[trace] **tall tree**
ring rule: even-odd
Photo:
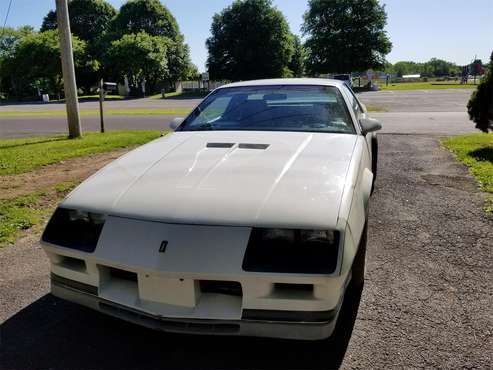
[[[132,86],[138,88],[142,82],[146,82],[152,91],[156,83],[160,80],[169,77],[169,70],[166,57],[169,45],[173,41],[167,38],[156,36],[152,36],[144,32],[139,32],[141,33],[124,35],[118,40],[112,42],[110,47],[107,52],[106,59],[107,64],[110,65],[115,75],[119,75],[122,80],[124,75],[129,79]]]
[[[293,35],[293,43],[294,51],[293,55],[289,64],[289,69],[294,77],[303,77],[305,70],[305,52],[304,47],[298,35]]]
[[[15,50],[15,48],[18,43],[23,37],[28,35],[34,32],[33,27],[25,25],[27,26],[22,26],[16,29],[10,27],[0,28],[0,59],[7,58],[12,55]]]
[[[110,4],[103,0],[71,0],[68,4],[71,29],[72,33],[81,39],[90,42],[99,38],[107,31],[110,26],[112,20],[116,14],[116,11]],[[57,23],[56,12],[52,10],[44,18],[40,31],[52,30],[57,28]]]
[[[471,97],[467,107],[470,118],[476,124],[476,128],[487,133],[491,130],[493,133],[493,71],[490,69]],[[490,66],[493,65],[493,51],[490,58]]]
[[[145,32],[152,36],[164,36],[176,41],[180,36],[179,28],[175,18],[167,8],[158,0],[130,0],[122,5],[118,14],[114,19],[113,24],[113,32],[119,36],[126,34]]]
[[[14,53],[2,63],[2,67],[0,75],[6,75],[11,77],[15,95],[19,97],[32,95],[34,89],[38,88],[52,94],[60,94],[62,89],[62,75],[58,31],[51,30],[45,32],[29,34],[21,39],[15,49]],[[74,58],[77,71],[98,68],[97,64],[87,58],[86,49],[86,43],[74,36],[73,41]]]
[[[386,65],[386,72],[391,73],[395,73],[398,77],[402,77],[403,75],[420,74],[423,72],[423,64],[410,61],[401,61],[397,62],[393,65]]]
[[[10,95],[14,92],[14,76],[10,73],[9,69],[12,65],[11,61],[15,54],[20,41],[26,36],[33,33],[34,29],[30,26],[23,26],[16,29],[10,27],[0,28],[0,92]]]
[[[166,56],[168,68],[168,74],[162,78],[168,81],[170,85],[172,85],[181,80],[187,79],[190,73],[193,73],[194,68],[197,69],[192,63],[190,59],[190,53],[188,45],[184,44],[182,36],[177,41],[166,38],[167,50]]]
[[[211,79],[242,80],[273,77],[282,77],[289,74],[289,66],[293,53],[293,38],[286,20],[281,12],[273,6],[271,0],[236,0],[233,4],[214,16],[211,30],[212,34],[206,43],[209,54],[207,63]]]
[[[391,50],[392,45],[384,29],[387,17],[384,6],[379,4],[379,0],[309,0],[309,8],[304,17],[303,33],[308,37],[305,44],[307,55],[307,70],[313,74],[321,74],[335,72],[346,72],[361,71],[372,68],[380,68],[384,66],[386,56]]]
[[[423,68],[422,73],[424,76],[431,77],[441,77],[446,76],[455,75],[460,73],[460,68],[453,63],[449,62],[441,59],[433,58],[427,62],[423,64]]]

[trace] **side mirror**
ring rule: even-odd
[[[380,130],[382,127],[381,123],[377,120],[372,118],[364,118],[360,120],[360,123],[363,135]]]
[[[175,131],[183,122],[184,120],[184,118],[180,117],[173,119],[169,126],[171,130]]]

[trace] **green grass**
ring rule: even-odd
[[[182,115],[187,115],[191,110],[187,108],[159,109],[144,109],[136,108],[134,109],[105,109],[105,115],[121,115],[130,116],[169,115],[173,116]],[[61,116],[66,116],[66,110],[47,110],[37,111],[33,110],[31,111],[0,111],[0,116],[7,117],[15,117],[22,116],[37,117],[44,116],[42,117]],[[99,116],[99,110],[80,110],[80,116]]]
[[[78,98],[79,101],[99,101],[99,94],[96,94],[92,95],[79,95]],[[125,96],[117,95],[106,95],[105,97],[105,101],[108,100],[112,101],[115,100],[123,100],[127,98]],[[64,99],[51,99],[50,97],[50,102],[63,102],[66,100]]]
[[[455,82],[451,81],[449,82],[415,82],[401,83],[389,84],[389,86],[385,86],[384,84],[380,84],[379,87],[382,90],[418,90],[451,89],[473,89],[478,86],[473,84],[462,85]]]
[[[156,131],[116,131],[104,133],[87,133],[80,139],[69,139],[65,136],[42,137],[19,139],[0,140],[0,175],[7,175],[23,173],[33,170],[42,166],[52,164],[64,160],[72,158],[110,151],[121,148],[140,145],[159,137],[160,132]]]
[[[68,182],[63,182],[56,185],[55,185],[54,189],[56,192],[59,195],[68,193],[75,188],[78,184],[78,182],[72,181],[66,181]]]
[[[176,92],[166,93],[165,96],[167,98],[202,98],[208,95],[209,92],[195,92],[191,91],[193,92]],[[157,99],[162,99],[162,95],[159,93],[160,94],[155,94],[148,97],[148,98]]]
[[[40,222],[43,211],[36,209],[36,205],[39,201],[39,194],[32,194],[7,200],[0,200],[0,244],[13,242],[20,231],[28,229]]]
[[[52,207],[65,197],[73,188],[79,184],[78,182],[65,182],[55,185],[52,189],[48,189],[17,197],[12,199],[0,200],[0,248],[5,245],[14,242],[21,232],[43,224],[52,211]]]
[[[443,144],[456,155],[458,159],[469,167],[471,173],[477,180],[482,190],[489,193],[493,193],[493,133],[488,134],[473,134],[448,138],[443,141]],[[493,197],[488,197],[485,206],[485,210],[489,213],[493,213]]]
[[[369,105],[371,106],[366,106],[368,112],[387,112],[387,109],[383,107],[379,106],[373,106]]]

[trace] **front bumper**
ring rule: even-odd
[[[151,329],[177,333],[213,335],[250,336],[305,340],[320,340],[330,337],[334,329],[341,305],[339,304],[336,310],[321,312],[282,311],[256,310],[246,313],[250,318],[245,318],[245,313],[241,320],[173,319],[153,315],[102,298],[97,295],[97,288],[51,274],[51,291],[54,296],[94,309],[98,311]]]

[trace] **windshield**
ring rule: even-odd
[[[328,86],[257,86],[255,87],[238,87],[219,89],[203,101],[184,122],[177,130],[182,131],[223,130],[278,131],[295,131],[345,133],[356,133],[346,105],[340,92],[337,88]]]

